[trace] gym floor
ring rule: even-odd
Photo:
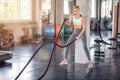
[[[87,64],[79,64],[73,63],[72,59],[71,61],[68,65],[60,66],[59,64],[60,62],[63,58],[63,51],[65,50],[58,47],[56,48],[54,56],[53,56],[51,64],[49,69],[47,73],[42,80],[119,80],[120,78],[120,63],[119,48],[117,51],[108,49],[109,45],[103,45],[101,47],[103,51],[104,49],[105,55],[105,57],[100,59],[99,61],[97,60],[95,60],[94,54],[95,49],[94,48],[90,50],[90,52],[94,65],[93,69],[88,69]],[[23,68],[28,61],[39,46],[43,44],[41,43],[39,44],[31,44],[17,45],[13,48],[12,49],[13,53],[13,57],[11,60],[7,60],[6,63],[4,63],[0,64],[0,80],[14,80],[15,78]],[[41,48],[37,54],[25,70],[19,78],[18,80],[36,80],[42,75],[46,68],[50,57],[50,54],[54,45],[53,43],[48,43],[50,44],[46,44],[42,49]],[[94,34],[91,33],[91,42],[90,46],[95,46],[94,39],[99,38]],[[103,35],[106,42],[110,36],[110,32],[105,33],[104,31],[102,34],[102,37]],[[64,44],[64,41],[60,39],[59,43]],[[111,55],[116,54],[117,52],[117,56],[113,56]]]

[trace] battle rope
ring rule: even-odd
[[[35,56],[42,47],[46,44],[50,42],[54,43],[55,44],[53,50],[52,51],[52,55],[51,53],[50,59],[48,63],[47,67],[44,73],[43,74],[38,80],[40,80],[44,77],[48,70],[51,62],[54,50],[57,44],[57,46],[63,48],[68,46],[72,44],[76,39],[72,41],[72,42],[67,44],[63,46],[62,46],[58,44],[57,43],[58,38],[62,29],[64,25],[64,23],[66,20],[65,18],[61,28],[60,29],[60,30],[57,37],[55,41],[48,41],[44,43],[40,46],[38,48],[34,53],[27,63],[17,76],[15,79],[16,80],[17,80],[26,68]]]

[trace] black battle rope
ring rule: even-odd
[[[15,79],[16,80],[17,80],[22,73],[29,64],[34,57],[42,47],[46,44],[50,42],[55,43],[55,45],[57,45],[59,47],[63,48],[68,46],[72,44],[76,39],[74,40],[70,43],[63,46],[60,45],[53,41],[48,41],[42,44],[35,52],[30,59],[25,66],[18,75]],[[51,54],[50,60],[51,58],[53,54]]]
[[[41,77],[36,80],[40,80],[44,77],[48,70],[51,62],[54,51],[54,50],[56,46],[57,45],[54,45],[51,56],[50,55],[50,59],[47,67],[45,71]],[[57,37],[56,38],[55,42],[56,44],[59,37],[61,31],[63,27],[65,22],[67,19],[64,19],[63,23],[61,27]],[[70,44],[71,44],[77,39],[73,40]]]
[[[51,62],[54,50],[56,46],[56,45],[62,48],[66,47],[72,44],[76,39],[72,41],[72,42],[67,44],[63,46],[62,46],[58,44],[57,43],[58,38],[63,27],[64,23],[66,20],[67,19],[65,19],[62,25],[62,27],[61,27],[57,37],[55,41],[48,41],[44,43],[39,47],[38,48],[34,53],[27,63],[21,71],[17,76],[15,79],[16,80],[17,80],[26,68],[35,56],[42,47],[46,44],[50,42],[55,43],[54,47],[52,51],[52,54],[51,54],[49,62],[47,67],[44,73],[43,74],[38,80],[42,79],[44,77],[48,70]]]
[[[50,60],[49,61],[46,69],[42,76],[38,79],[36,80],[40,80],[44,77],[48,70],[51,62],[54,51],[54,50],[56,46],[56,45],[62,48],[66,47],[72,44],[76,39],[74,40],[70,43],[66,45],[62,46],[56,43],[57,42],[52,42],[55,43],[55,45],[53,46],[55,46],[52,51],[52,53],[50,57]],[[53,41],[49,41],[51,42]]]

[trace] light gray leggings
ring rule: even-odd
[[[89,52],[87,47],[86,38],[85,31],[80,38],[81,38],[83,45],[83,49],[84,49],[87,56],[88,60],[91,60]],[[71,36],[70,37],[67,42],[67,44],[72,42],[76,37],[77,36],[79,35],[82,29],[75,29]],[[67,48],[66,46],[65,53],[65,59],[67,59],[68,53],[70,46],[68,46]]]

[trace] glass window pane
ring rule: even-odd
[[[5,19],[5,9],[4,4],[4,0],[0,0],[0,21],[6,20]]]
[[[7,3],[8,3],[8,7],[14,7],[12,6],[17,7],[17,0],[8,0]]]
[[[4,7],[4,0],[0,0],[0,7]]]
[[[7,15],[6,13],[7,17],[7,20],[17,20],[17,7],[8,7],[7,10]]]
[[[102,1],[101,8],[101,17],[105,17],[105,1]]]
[[[110,12],[112,5],[111,0],[102,0],[101,13],[101,17],[106,17],[104,16],[109,17],[110,17]]]
[[[5,11],[4,7],[0,7],[0,21],[4,21],[5,19]]]
[[[30,21],[31,17],[31,0],[0,0],[0,21],[4,21],[9,20],[7,21],[14,20],[28,20],[29,19]]]
[[[48,10],[52,9],[51,8],[51,0],[42,0],[42,11],[46,13],[47,14],[48,14]]]
[[[7,0],[7,9],[6,13],[7,17],[7,20],[17,20],[17,0]]]
[[[23,20],[31,19],[31,0],[20,0],[20,19]]]
[[[94,18],[96,17],[96,0],[91,0],[91,17]]]
[[[68,0],[64,0],[64,14],[69,14],[69,8],[68,3],[69,1]]]
[[[0,0],[0,4],[5,2],[5,0]]]

